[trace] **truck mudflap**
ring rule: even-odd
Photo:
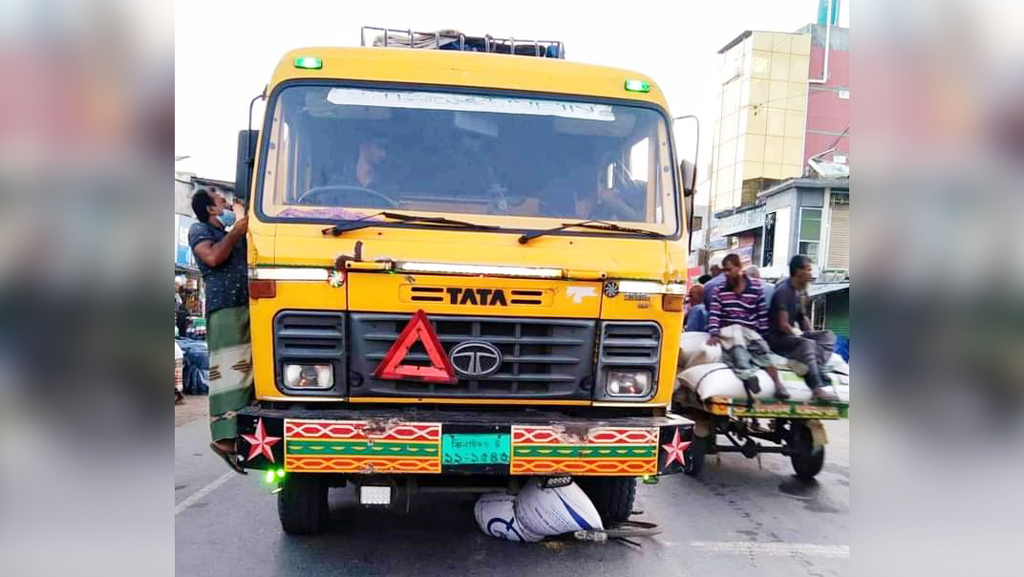
[[[362,410],[277,410],[251,406],[238,413],[238,445],[243,467],[255,469],[283,469],[288,472],[363,474],[460,474],[618,476],[654,476],[682,472],[693,431],[694,422],[678,415],[593,419],[529,410],[514,412],[382,409]]]

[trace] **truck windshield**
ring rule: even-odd
[[[274,105],[262,168],[261,211],[268,217],[301,221],[342,221],[358,219],[385,209],[419,213],[487,215],[477,221],[515,228],[551,228],[551,219],[595,219],[645,224],[644,228],[671,235],[677,231],[677,203],[665,117],[654,108],[572,100],[445,92],[301,85],[283,88]]]

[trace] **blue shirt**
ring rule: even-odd
[[[762,280],[762,285],[764,293],[765,298],[765,302],[770,306],[775,289],[775,285],[774,284],[764,280]]]
[[[723,271],[703,285],[704,289],[704,304],[706,309],[710,309],[712,296],[715,289],[721,286],[724,286],[726,282],[726,277]]]
[[[700,303],[691,307],[690,311],[687,313],[684,332],[705,332],[707,324],[708,316],[707,310],[704,304]]]

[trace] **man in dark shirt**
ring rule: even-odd
[[[811,260],[803,255],[796,255],[789,262],[790,277],[780,282],[776,287],[769,311],[770,323],[767,340],[773,351],[806,365],[808,370],[805,381],[816,400],[837,401],[839,397],[832,391],[822,387],[832,384],[822,369],[831,355],[835,342],[835,337],[831,331],[812,332],[808,313],[809,303],[807,288],[812,279]]]
[[[388,156],[388,144],[385,139],[378,137],[372,137],[361,142],[358,147],[356,156],[339,163],[331,161],[325,162],[321,168],[320,182],[324,186],[335,186],[339,185],[357,187],[375,190],[379,188],[381,174],[379,168]]]
[[[236,413],[251,402],[253,391],[253,382],[249,325],[246,247],[247,218],[239,204],[232,211],[221,194],[202,188],[193,195],[192,206],[198,220],[189,230],[189,241],[205,285],[210,382],[209,407],[212,438],[211,448],[238,472],[245,474],[238,460],[235,440],[237,433]]]

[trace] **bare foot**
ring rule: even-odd
[[[834,391],[828,390],[823,387],[819,387],[812,390],[812,398],[816,400],[823,401],[836,402],[840,400]]]

